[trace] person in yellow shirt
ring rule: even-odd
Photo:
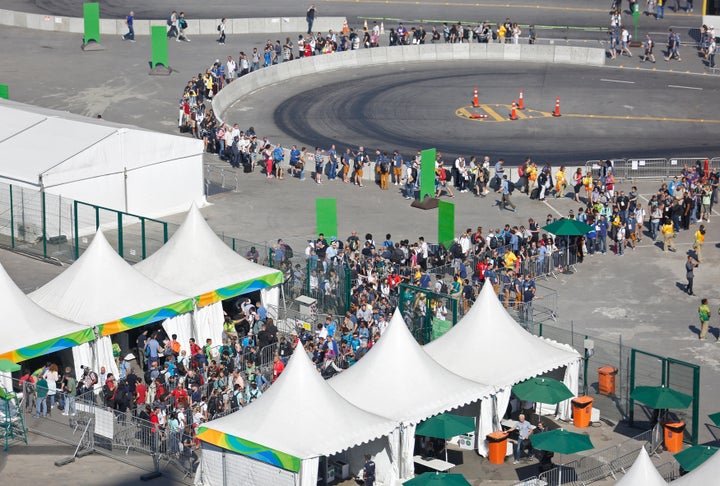
[[[504,257],[505,267],[510,270],[514,270],[515,264],[517,260],[517,257],[512,250],[509,249],[505,252]]]
[[[531,195],[533,190],[537,185],[537,167],[534,162],[530,162],[526,170],[526,174],[528,179],[528,195]]]
[[[582,180],[584,186],[586,191],[586,197],[588,202],[591,201],[591,196],[593,189],[593,181],[592,174],[590,170],[588,170]]]
[[[694,236],[695,238],[693,248],[694,249],[697,262],[701,262],[702,250],[705,238],[706,231],[704,225],[700,225],[698,230],[696,231]]]
[[[565,174],[566,170],[564,165],[560,167],[560,168],[556,174],[555,179],[556,180],[555,193],[554,197],[559,198],[564,196],[567,185],[567,182]]]
[[[668,250],[672,252],[676,251],[675,247],[673,243],[674,235],[674,229],[672,221],[668,221],[667,223],[661,226],[661,232],[663,236],[663,252]]]

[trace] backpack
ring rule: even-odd
[[[448,294],[448,290],[449,290],[446,282],[444,281],[443,281],[441,286],[440,293],[444,294]]]
[[[278,147],[274,149],[273,154],[273,159],[275,162],[279,162],[283,161],[284,157],[283,155],[283,151],[281,147]]]
[[[283,250],[284,248],[285,258],[288,260],[293,258],[294,254],[292,249],[289,245],[285,244]]]
[[[217,29],[218,32],[222,31],[221,30],[221,26],[222,25],[218,24]]]
[[[187,374],[187,370],[185,366],[182,361],[177,361],[176,364],[176,369],[179,375],[185,375]]]
[[[187,27],[187,23],[185,19],[181,18],[179,20],[179,27],[182,29],[186,29]]]
[[[170,17],[169,16],[166,22],[166,23],[168,26],[172,26],[172,18]]]
[[[152,380],[151,377],[151,373],[148,369],[144,374],[144,380],[147,385],[151,385],[150,384]]]
[[[450,248],[450,250],[449,250],[451,254],[454,258],[461,258],[462,256],[462,249],[459,243],[455,242]]]
[[[499,242],[497,236],[493,235],[490,239],[490,248],[493,249],[497,249],[499,245]]]
[[[518,176],[522,178],[525,175],[524,164],[519,166],[517,172],[518,172]]]

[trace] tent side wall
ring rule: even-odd
[[[282,486],[297,486],[300,474],[291,472],[251,458],[202,442],[203,451],[201,467],[202,483],[211,486],[223,486],[227,484],[265,485]]]

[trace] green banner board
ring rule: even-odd
[[[2,84],[0,84],[0,98],[7,99],[9,99],[9,92],[8,85]]]
[[[431,334],[431,339],[434,340],[440,337],[450,330],[453,326],[452,322],[444,320],[437,318],[433,318],[431,322],[432,327]]]
[[[84,25],[84,35],[83,44],[86,45],[92,41],[100,44],[100,7],[99,3],[92,2],[94,3],[83,3]]]
[[[154,68],[159,65],[169,69],[168,56],[168,44],[167,31],[165,26],[161,25],[159,26],[151,26],[151,45],[152,53],[151,68]]]
[[[316,226],[317,234],[323,233],[327,240],[329,238],[338,236],[337,223],[337,213],[336,198],[316,198]]]
[[[455,234],[455,223],[454,204],[444,201],[438,201],[438,243],[444,244],[447,249],[453,241]]]
[[[421,153],[421,157],[420,192],[420,201],[424,200],[426,195],[428,195],[432,198],[435,194],[435,172],[436,148],[423,150]]]

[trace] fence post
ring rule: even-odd
[[[584,350],[584,364],[583,387],[583,395],[587,395],[588,391],[588,369],[590,356],[589,351],[586,347]],[[585,335],[585,340],[589,339],[589,335]]]
[[[163,243],[167,243],[168,239],[168,224],[167,222],[163,222],[163,235],[164,239]]]
[[[269,266],[274,269],[273,258],[274,257],[272,248],[268,248],[268,258]]]
[[[306,268],[305,289],[305,295],[310,296],[310,277],[311,273],[310,268],[310,261],[309,257],[306,261]]]
[[[122,216],[122,212],[118,212],[118,254],[122,257],[124,257],[123,244],[123,239]]]
[[[699,407],[700,391],[699,387],[700,383],[700,367],[698,366],[693,369],[693,412],[692,435],[692,445],[698,445],[699,423]]]
[[[344,263],[344,278],[345,282],[344,291],[344,306],[343,313],[347,313],[350,309],[351,291],[351,272],[348,265]]]
[[[635,379],[635,369],[636,351],[633,347],[631,350],[630,373],[630,380],[628,398],[628,409],[629,425],[632,426],[634,425],[634,401],[631,397],[632,390],[634,389]]]
[[[10,220],[11,242],[11,248],[15,249],[15,240],[14,221],[14,217],[13,194],[13,186],[9,185],[10,212]]]
[[[141,249],[142,259],[144,260],[146,257],[146,243],[145,239],[146,237],[145,218],[141,218]]]
[[[41,192],[42,212],[42,227],[43,249],[43,258],[47,258],[47,245],[46,224],[46,219],[47,215],[46,210],[46,194],[44,190]]]

